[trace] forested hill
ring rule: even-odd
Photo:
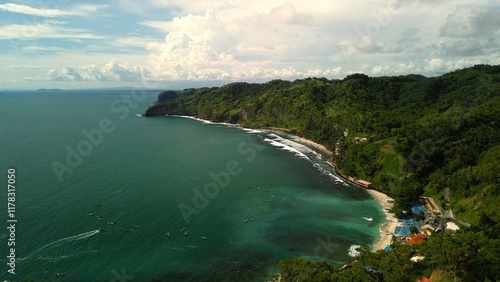
[[[457,218],[471,224],[469,229],[450,236],[433,236],[417,247],[400,245],[391,252],[364,253],[346,269],[337,269],[325,263],[301,258],[282,261],[280,265],[282,281],[409,281],[432,273],[434,281],[498,281],[500,277],[500,215],[497,211],[500,198],[500,66],[479,65],[428,79],[420,75],[410,75],[372,78],[362,74],[352,74],[341,80],[329,80],[325,78],[311,78],[293,81],[274,80],[263,84],[233,83],[221,87],[165,91],[160,94],[157,102],[146,111],[145,115],[188,115],[219,122],[237,123],[245,127],[278,129],[299,135],[323,144],[335,152],[332,158],[343,174],[371,181],[374,188],[386,192],[397,200],[393,211],[400,215],[421,195],[433,196],[441,205],[450,204]],[[415,253],[427,257],[422,262],[414,263],[410,259]]]
[[[245,127],[260,128],[278,128],[308,138],[325,145],[337,153],[332,157],[342,173],[371,181],[374,187],[396,197],[401,206],[423,194],[436,196],[443,201],[443,191],[447,186],[451,192],[451,203],[458,218],[477,225],[481,214],[499,223],[500,217],[495,208],[499,200],[500,172],[500,66],[478,65],[429,79],[420,75],[410,75],[386,77],[369,77],[363,74],[352,74],[341,80],[329,80],[325,78],[311,78],[292,81],[274,80],[263,84],[233,83],[220,87],[166,91],[161,93],[157,102],[146,111],[145,115],[188,115],[219,122],[237,123]]]

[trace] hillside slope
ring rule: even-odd
[[[281,261],[279,265],[282,281],[414,281],[424,275],[432,277],[433,281],[500,281],[500,215],[497,211],[500,195],[500,66],[478,65],[432,78],[415,75],[372,78],[362,74],[353,74],[342,80],[330,80],[323,78],[311,78],[293,81],[275,80],[262,84],[235,83],[213,88],[188,89],[175,93],[167,91],[159,95],[159,100],[146,111],[145,115],[188,115],[219,122],[237,123],[245,127],[262,128],[275,128],[302,136],[323,144],[334,152],[333,159],[341,173],[371,181],[374,188],[386,192],[396,199],[394,211],[400,215],[421,195],[433,196],[441,204],[450,203],[456,218],[471,223],[471,227],[454,235],[432,236],[422,244],[414,246],[396,244],[391,252],[380,251],[376,253],[362,251],[360,257],[342,268],[336,268],[322,261],[299,258]],[[416,254],[426,258],[422,262],[413,262],[410,258]]]
[[[219,87],[184,90],[177,95],[168,91],[172,98],[160,103],[156,103],[147,110],[145,115],[188,115],[219,122],[237,123],[245,127],[262,128],[279,128],[323,144],[338,153],[332,157],[342,173],[369,180],[375,188],[388,193],[397,199],[402,209],[411,201],[424,194],[444,199],[443,190],[448,187],[451,192],[451,202],[457,217],[477,225],[481,215],[485,215],[498,223],[500,219],[494,208],[499,199],[500,143],[500,66],[479,65],[432,78],[415,75],[372,78],[362,74],[351,75],[342,80],[330,80],[323,78],[311,78],[293,81],[274,80],[263,84],[234,83]]]

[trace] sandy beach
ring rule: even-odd
[[[393,207],[393,199],[385,194],[375,190],[371,189],[366,189],[367,192],[381,205],[386,216],[386,222],[380,226],[380,240],[372,247],[372,251],[376,251],[384,249],[388,245],[390,244],[392,238],[392,234],[398,224],[397,219],[394,214],[388,212]]]
[[[300,142],[308,145],[320,151],[330,157],[333,153],[324,146],[308,139],[306,139],[302,137],[294,135],[288,135],[292,137],[292,138]]]
[[[325,146],[303,137],[292,134],[278,129],[272,128],[270,129],[260,129],[260,130],[286,135],[288,136],[294,141],[305,144],[310,147],[314,148],[321,152],[321,153],[330,157],[332,156],[333,152],[326,148]]]

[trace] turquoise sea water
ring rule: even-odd
[[[29,279],[40,281],[236,281],[265,281],[270,275],[278,272],[277,263],[283,258],[304,257],[327,259],[336,266],[349,260],[349,248],[354,245],[369,247],[379,238],[378,226],[384,221],[383,212],[365,191],[345,184],[332,175],[330,166],[321,155],[285,136],[177,117],[138,117],[156,98],[157,92],[101,91],[20,91],[0,93],[0,166],[5,184],[0,192],[1,211],[1,278],[12,280]],[[9,237],[7,207],[7,171],[10,167],[16,169],[15,234],[16,275],[8,273]]]

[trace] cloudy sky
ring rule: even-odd
[[[102,1],[58,0],[20,0],[0,4],[0,89],[80,88],[132,86],[153,88],[180,87],[221,84],[232,81],[265,81],[278,78],[291,80],[310,76],[333,78],[341,78],[353,72],[362,72],[372,76],[415,73],[431,76],[480,63],[500,64],[500,0],[444,0],[440,1],[420,0],[254,0],[250,1],[236,0],[203,1],[193,0],[106,0]]]

